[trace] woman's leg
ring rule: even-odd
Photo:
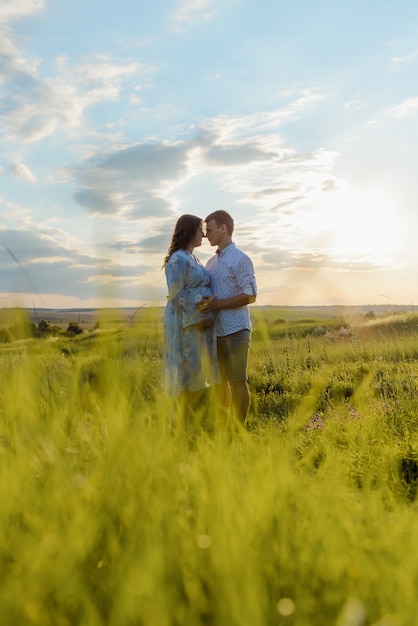
[[[228,424],[228,418],[231,401],[231,390],[230,385],[228,380],[223,379],[220,384],[216,385],[216,431],[220,433],[225,432],[227,428]]]

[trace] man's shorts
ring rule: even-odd
[[[248,329],[244,329],[235,333],[217,338],[218,358],[221,378],[229,380],[231,382],[239,382],[247,380],[247,370],[248,356],[251,334]]]

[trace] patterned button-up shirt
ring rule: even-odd
[[[248,256],[232,243],[221,251],[217,250],[216,254],[208,261],[206,267],[210,274],[212,291],[218,300],[227,299],[243,293],[255,297],[257,293],[253,264]],[[218,336],[225,336],[246,329],[251,330],[251,324],[248,305],[232,309],[218,310],[216,323]]]

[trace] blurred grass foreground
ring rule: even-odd
[[[42,326],[28,330],[28,320],[16,317],[0,337],[0,626],[213,626],[396,626],[417,624],[418,608],[418,521],[417,316],[412,313],[355,319],[274,319],[274,315],[256,317],[250,356],[251,412],[246,433],[225,439],[215,436],[209,418],[198,411],[184,436],[173,436],[168,425],[170,408],[161,390],[161,317],[143,309],[129,323],[119,324],[105,317],[88,332]]]

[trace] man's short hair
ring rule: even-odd
[[[219,228],[222,224],[226,225],[228,233],[231,237],[234,229],[234,221],[230,214],[224,210],[216,210],[206,217],[205,222],[207,223],[212,220],[214,220]]]

